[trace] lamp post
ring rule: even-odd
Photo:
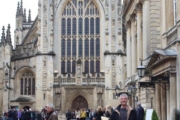
[[[135,83],[134,83],[130,85],[129,84],[127,91],[128,95],[132,95],[133,97],[133,106],[135,109],[135,95],[137,91],[137,89],[135,85]]]

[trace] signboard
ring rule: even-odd
[[[147,109],[146,112],[146,116],[145,120],[152,120],[152,117],[153,109]]]
[[[169,77],[151,77],[151,82],[158,83],[169,83]]]
[[[139,82],[139,87],[147,88],[148,87],[155,88],[155,83],[151,82]]]

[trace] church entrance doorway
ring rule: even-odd
[[[88,108],[88,104],[87,100],[82,96],[80,95],[76,97],[72,103],[71,111],[72,110],[76,110],[77,108],[81,109],[82,108]]]
[[[25,110],[29,110],[30,107],[28,106],[26,106],[22,108]]]

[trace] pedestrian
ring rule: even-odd
[[[116,109],[114,111],[111,117],[111,120],[137,120],[136,117],[136,112],[133,108],[128,105],[127,106],[128,98],[127,94],[124,93],[120,95],[119,99],[120,101],[120,105],[118,105]]]
[[[113,110],[113,108],[109,105],[107,106],[106,107],[105,117],[109,118],[110,120]]]
[[[80,113],[80,120],[85,120],[86,118],[86,113],[85,108],[82,108],[81,112]]]
[[[104,114],[101,106],[98,106],[97,111],[95,114],[95,120],[101,120],[101,118],[103,115]]]
[[[80,112],[78,107],[75,112],[76,118],[78,120],[80,120]]]
[[[139,103],[138,101],[136,110],[137,116],[137,120],[143,120],[144,116],[144,111],[143,106],[142,108],[140,101]]]
[[[69,120],[71,119],[71,111],[69,109],[66,113],[66,119]]]
[[[52,104],[48,104],[46,108],[47,109],[47,113],[46,120],[58,120],[58,117],[55,111],[54,110],[54,106]]]

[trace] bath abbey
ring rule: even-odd
[[[180,1],[176,0],[38,0],[37,16],[33,21],[31,18],[31,10],[26,10],[23,6],[23,0],[19,0],[14,20],[16,21],[14,30],[11,29],[11,24],[6,27],[2,26],[2,32],[0,42],[0,112],[13,108],[23,109],[23,108],[40,110],[49,103],[53,104],[56,110],[64,113],[68,110],[74,110],[78,108],[86,108],[95,110],[99,106],[103,107],[110,105],[115,109],[120,103],[118,97],[123,93],[128,95],[128,104],[135,108],[138,101],[146,109],[154,109],[157,113],[159,120],[174,120],[180,112],[180,52]],[[15,36],[10,36],[13,30]],[[11,42],[13,37],[14,43]]]

